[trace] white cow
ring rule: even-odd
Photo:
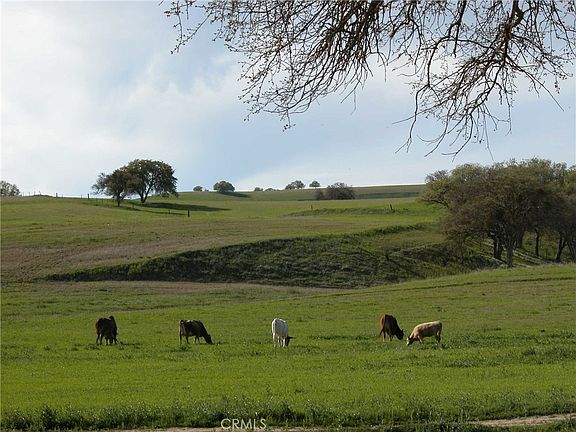
[[[423,337],[429,337],[434,336],[439,344],[441,340],[442,324],[440,321],[434,321],[420,324],[415,327],[412,331],[410,335],[407,339],[407,345],[410,345],[417,340],[423,345]]]
[[[275,318],[272,322],[272,334],[273,338],[274,346],[288,347],[290,340],[294,337],[288,336],[288,326],[287,322],[279,318]]]

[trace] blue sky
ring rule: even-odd
[[[405,140],[409,125],[396,122],[410,115],[414,106],[410,90],[400,77],[377,70],[353,102],[338,95],[321,100],[306,113],[293,118],[296,126],[284,132],[280,118],[265,113],[246,120],[247,107],[238,98],[244,85],[237,80],[239,73],[238,59],[205,34],[176,54],[170,54],[177,36],[170,20],[162,13],[166,6],[153,2],[1,2],[2,27],[1,42],[2,179],[17,184],[23,194],[38,193],[85,197],[100,172],[108,173],[136,158],[162,160],[175,168],[179,191],[191,190],[196,184],[210,188],[219,180],[228,180],[239,190],[274,187],[281,188],[295,179],[308,184],[314,179],[325,185],[340,181],[354,186],[422,183],[428,173],[467,163],[489,164],[514,158],[518,160],[537,157],[576,165],[575,79],[561,82],[560,109],[550,97],[519,88],[512,114],[512,132],[504,125],[490,136],[490,151],[483,145],[469,145],[455,158],[441,154],[453,150],[445,145],[429,157],[427,144],[416,141],[408,151],[398,150]]]

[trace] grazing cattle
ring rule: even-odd
[[[418,339],[422,345],[423,343],[423,338],[428,337],[434,336],[439,344],[440,343],[441,337],[442,327],[442,323],[439,321],[435,321],[433,322],[423,323],[416,326],[412,331],[410,335],[407,339],[407,345],[410,345]]]
[[[380,319],[381,330],[379,335],[382,335],[384,342],[386,339],[387,334],[392,342],[393,336],[395,336],[400,340],[403,340],[404,336],[404,332],[399,326],[395,317],[394,316],[385,314]]]
[[[202,336],[208,344],[212,344],[212,340],[205,327],[203,323],[199,321],[193,320],[180,320],[179,325],[179,334],[180,344],[182,343],[182,339],[183,335],[186,339],[186,342],[189,343],[189,337],[194,335],[195,339],[194,342],[196,343]]]
[[[97,336],[96,343],[102,344],[102,338],[106,339],[106,344],[112,344],[112,342],[117,343],[117,337],[118,331],[116,322],[113,316],[107,318],[103,317],[98,319],[96,323],[96,328]]]
[[[290,340],[294,337],[288,336],[288,326],[287,322],[279,318],[275,318],[272,322],[272,334],[273,338],[274,346],[288,347]]]

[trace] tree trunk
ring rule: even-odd
[[[567,240],[566,244],[567,243],[570,254],[570,257],[573,262],[576,262],[576,242],[575,242],[572,240]]]
[[[506,248],[507,256],[507,267],[512,269],[513,265],[513,255],[515,247],[516,241],[515,243],[515,239],[511,238],[507,239],[505,247]]]
[[[507,266],[508,268],[512,268],[513,266],[513,255],[514,249],[512,248],[508,248],[507,251]]]
[[[535,255],[538,257],[540,257],[540,233],[537,229],[536,231],[535,248]]]
[[[561,236],[559,240],[557,252],[555,260],[557,263],[561,262],[561,257],[563,250],[566,245],[566,242],[562,236]]]
[[[520,233],[522,234],[519,234],[517,239],[516,240],[516,246],[521,249],[523,249],[524,235],[524,233]]]
[[[493,238],[493,256],[495,259],[502,260],[502,252],[503,250],[502,245],[498,240],[497,238]]]

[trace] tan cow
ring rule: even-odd
[[[428,337],[434,336],[439,344],[441,339],[442,325],[441,321],[434,321],[420,324],[414,327],[411,333],[407,339],[407,345],[410,345],[417,340],[419,340],[420,344],[423,344],[423,338]]]

